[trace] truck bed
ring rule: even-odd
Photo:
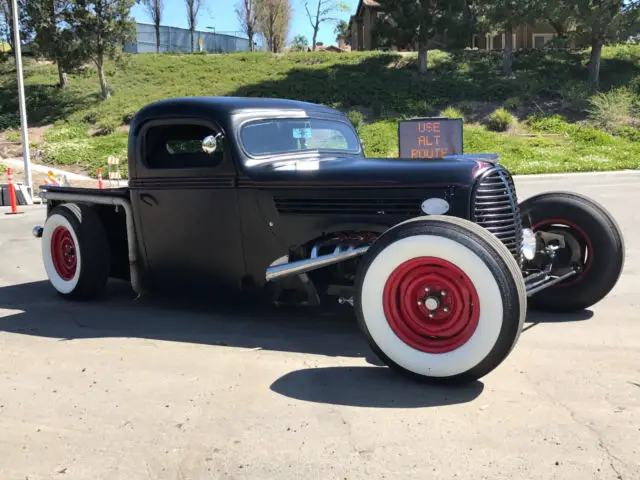
[[[112,188],[101,189],[95,188],[72,187],[58,186],[51,186],[48,185],[40,187],[43,192],[47,191],[61,193],[96,196],[109,197],[117,197],[126,199],[130,199],[130,191],[128,187]]]

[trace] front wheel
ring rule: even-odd
[[[356,289],[356,315],[372,349],[386,365],[413,378],[441,383],[465,383],[473,381],[491,372],[505,359],[517,342],[526,314],[526,294],[523,279],[517,263],[507,248],[490,233],[471,222],[454,217],[429,216],[402,223],[384,233],[372,246],[360,263]]]
[[[561,274],[572,268],[578,268],[578,273],[561,282],[532,295],[529,300],[531,308],[542,311],[559,312],[579,311],[589,307],[600,301],[613,289],[621,274],[624,265],[625,248],[621,230],[610,213],[603,207],[589,198],[578,194],[565,192],[551,192],[529,198],[519,205],[524,224],[536,232],[542,231],[561,235],[564,239],[564,247],[556,250],[552,273]]]

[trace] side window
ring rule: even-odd
[[[151,169],[208,168],[215,167],[222,163],[224,156],[224,142],[219,136],[215,144],[215,149],[211,148],[211,139],[221,132],[214,129],[197,124],[179,124],[175,125],[164,125],[149,128],[146,132],[144,140],[144,162]]]

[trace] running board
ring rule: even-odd
[[[552,276],[547,274],[546,272],[542,272],[528,276],[525,280],[525,284],[527,295],[528,297],[538,292],[567,279],[577,274],[577,270],[573,270],[561,276]]]

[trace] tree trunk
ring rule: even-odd
[[[249,43],[249,51],[252,52],[254,51],[254,47],[253,42],[254,42],[253,37],[254,39],[254,34],[253,29],[249,27],[247,30],[247,34]]]
[[[317,40],[318,28],[319,27],[317,23],[316,24],[313,31],[312,44],[312,50],[315,51],[316,51]]]
[[[590,87],[595,90],[599,90],[599,79],[601,56],[602,49],[603,43],[599,40],[592,40],[591,46],[590,61],[588,67],[588,79]]]
[[[99,80],[101,88],[101,94],[103,99],[107,99],[111,96],[107,85],[105,77],[104,72],[103,58],[100,56],[97,62],[97,66],[98,70]]]
[[[509,24],[505,29],[505,42],[503,50],[503,73],[505,77],[509,77],[513,76],[512,66],[513,56],[513,40],[512,36],[513,32],[513,27]]]
[[[191,49],[192,54],[194,51],[194,29],[192,28],[191,27],[190,31]]]
[[[156,40],[156,49],[157,53],[160,53],[160,25],[158,22],[155,26]]]
[[[425,44],[420,43],[419,46],[419,52],[418,61],[419,71],[422,75],[423,74],[427,72],[427,60],[428,52],[427,45]]]
[[[57,65],[58,70],[59,80],[59,85],[58,83],[59,88],[63,89],[67,88],[68,84],[67,75],[64,71],[60,64]]]

